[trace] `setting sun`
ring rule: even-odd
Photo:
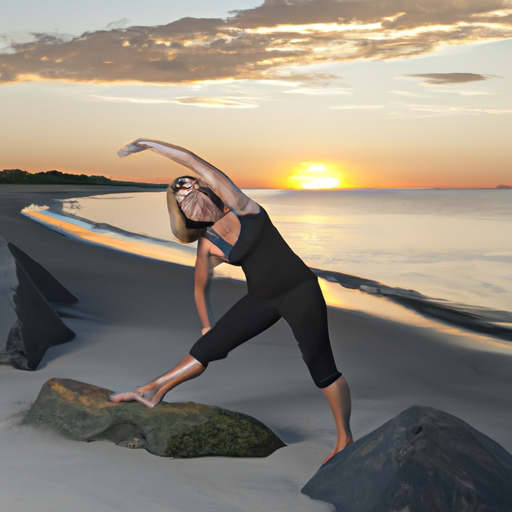
[[[300,189],[318,190],[327,189],[341,188],[342,186],[339,172],[328,169],[324,164],[318,163],[303,163],[300,168],[294,171],[287,179],[288,184],[291,188]]]

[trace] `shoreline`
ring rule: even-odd
[[[469,302],[451,301],[436,295],[427,296],[419,292],[419,287],[409,286],[392,286],[363,276],[344,273],[343,266],[336,269],[310,267],[317,276],[329,307],[356,310],[403,323],[432,328],[442,332],[465,333],[473,337],[487,337],[508,342],[512,341],[512,330],[509,326],[512,318],[512,313],[498,307],[490,308],[484,300],[477,305]],[[186,246],[177,242],[171,235],[168,223],[168,214],[165,208],[154,209],[154,203],[140,202],[136,205],[146,211],[138,217],[146,218],[146,223],[122,224],[131,213],[120,209],[125,214],[112,217],[109,210],[93,210],[94,215],[82,217],[76,214],[84,206],[90,215],[87,199],[129,199],[135,195],[124,196],[126,191],[114,193],[108,190],[98,194],[75,197],[71,207],[66,205],[66,201],[58,200],[52,203],[59,207],[30,204],[20,213],[61,234],[85,243],[91,243],[148,258],[194,267],[195,259],[194,246]],[[215,279],[231,279],[246,282],[241,269],[228,265],[221,265],[215,269]],[[148,193],[144,190],[138,189],[135,194],[143,193],[142,198]],[[145,229],[152,229],[158,225],[157,231],[146,233]],[[147,216],[149,207],[152,217]]]
[[[47,432],[18,426],[19,416],[36,398],[43,383],[52,377],[71,378],[119,391],[133,388],[164,372],[183,357],[201,332],[193,300],[193,268],[139,257],[67,238],[18,214],[28,204],[108,191],[108,187],[5,185],[0,188],[0,235],[40,263],[80,300],[72,309],[78,318],[64,320],[78,335],[73,341],[50,349],[36,372],[25,372],[1,365],[0,445],[4,454],[0,463],[7,481],[3,501],[7,510],[61,510],[72,504],[75,511],[153,510],[158,511],[218,510],[255,512],[272,510],[313,512],[333,510],[331,506],[300,495],[300,488],[313,476],[335,441],[335,428],[326,402],[311,381],[288,327],[283,321],[231,353],[227,359],[212,364],[203,376],[180,386],[166,397],[166,401],[194,401],[223,407],[251,415],[268,426],[289,445],[265,459],[238,459],[210,458],[186,460],[162,459],[139,450],[128,450],[109,443],[78,443]],[[456,415],[512,452],[512,418],[511,377],[512,350],[509,344],[410,325],[347,309],[329,309],[330,332],[336,361],[352,387],[353,402],[352,429],[357,440],[413,404],[431,406]],[[217,317],[244,294],[245,284],[222,279],[213,282],[212,296]],[[146,491],[142,493],[132,483],[143,476]],[[117,187],[111,192],[125,192]]]

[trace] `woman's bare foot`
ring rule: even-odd
[[[137,387],[134,391],[112,394],[107,398],[112,402],[124,402],[137,401],[151,408],[159,404],[163,399],[166,393],[181,383],[198,376],[205,371],[205,367],[190,355],[187,355],[180,364],[165,374],[143,386]]]
[[[108,397],[109,401],[117,403],[120,402],[126,402],[137,401],[145,405],[150,408],[152,408],[160,402],[153,402],[149,396],[145,393],[140,392],[137,388],[137,390],[130,392],[125,392],[113,394]]]
[[[134,391],[128,392],[124,392],[110,395],[108,398],[110,402],[124,402],[137,401],[145,405],[150,408],[152,408],[160,403],[163,397],[156,397],[159,388],[152,382],[142,386],[137,386]]]
[[[340,376],[335,382],[322,390],[330,406],[335,422],[337,430],[337,440],[334,448],[331,453],[324,461],[324,463],[334,455],[353,443],[353,439],[350,427],[351,403],[350,389],[344,377]]]
[[[324,464],[333,457],[333,456],[352,444],[353,444],[353,440],[349,438],[348,438],[345,443],[345,444],[340,447],[336,446],[334,448],[330,454],[323,462],[323,464]]]

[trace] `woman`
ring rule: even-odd
[[[225,174],[187,150],[170,144],[148,139],[138,139],[124,146],[118,153],[121,157],[149,149],[187,167],[200,178],[186,176],[176,179],[168,190],[168,204],[173,234],[182,242],[189,243],[198,240],[195,274],[194,296],[202,327],[202,335],[181,363],[165,374],[131,392],[115,394],[109,398],[114,402],[137,400],[151,408],[162,401],[166,393],[182,382],[201,375],[211,361],[225,358],[230,351],[268,328],[283,317],[291,327],[314,382],[323,392],[331,408],[337,428],[337,440],[329,458],[353,442],[349,424],[351,408],[350,392],[346,380],[336,368],[328,334],[326,305],[315,275],[289,247],[271,222],[265,210],[241,191]],[[209,300],[209,287],[214,267],[225,262],[242,267],[247,279],[248,294],[239,301],[215,324]]]

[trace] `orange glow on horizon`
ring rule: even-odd
[[[287,188],[313,190],[321,190],[345,188],[348,186],[342,182],[341,174],[339,171],[333,170],[321,163],[311,163],[302,163],[292,174],[287,177],[286,182]]]
[[[388,173],[373,168],[369,170],[355,165],[345,164],[342,171],[338,170],[336,164],[312,162],[303,163],[298,166],[291,166],[285,162],[279,162],[274,167],[268,166],[268,172],[264,174],[251,171],[237,172],[235,165],[225,165],[228,174],[241,189],[262,189],[327,190],[364,188],[369,189],[496,189],[498,185],[512,187],[510,180],[497,178],[493,180],[483,176],[468,177],[464,180],[436,176],[428,179],[423,175],[404,180],[401,176],[392,176]],[[88,162],[84,163],[82,168],[68,165],[58,166],[53,165],[21,166],[9,163],[0,166],[0,170],[19,168],[33,174],[55,169],[63,173],[91,176],[104,176],[113,180],[165,185],[171,183],[181,170],[171,169],[164,165],[161,170],[153,168],[149,171],[137,165],[127,170],[124,162],[118,165],[117,159],[113,158],[114,165],[110,165],[107,172],[105,162],[100,162],[96,165],[92,165]],[[287,168],[294,170],[290,173],[282,170]]]

